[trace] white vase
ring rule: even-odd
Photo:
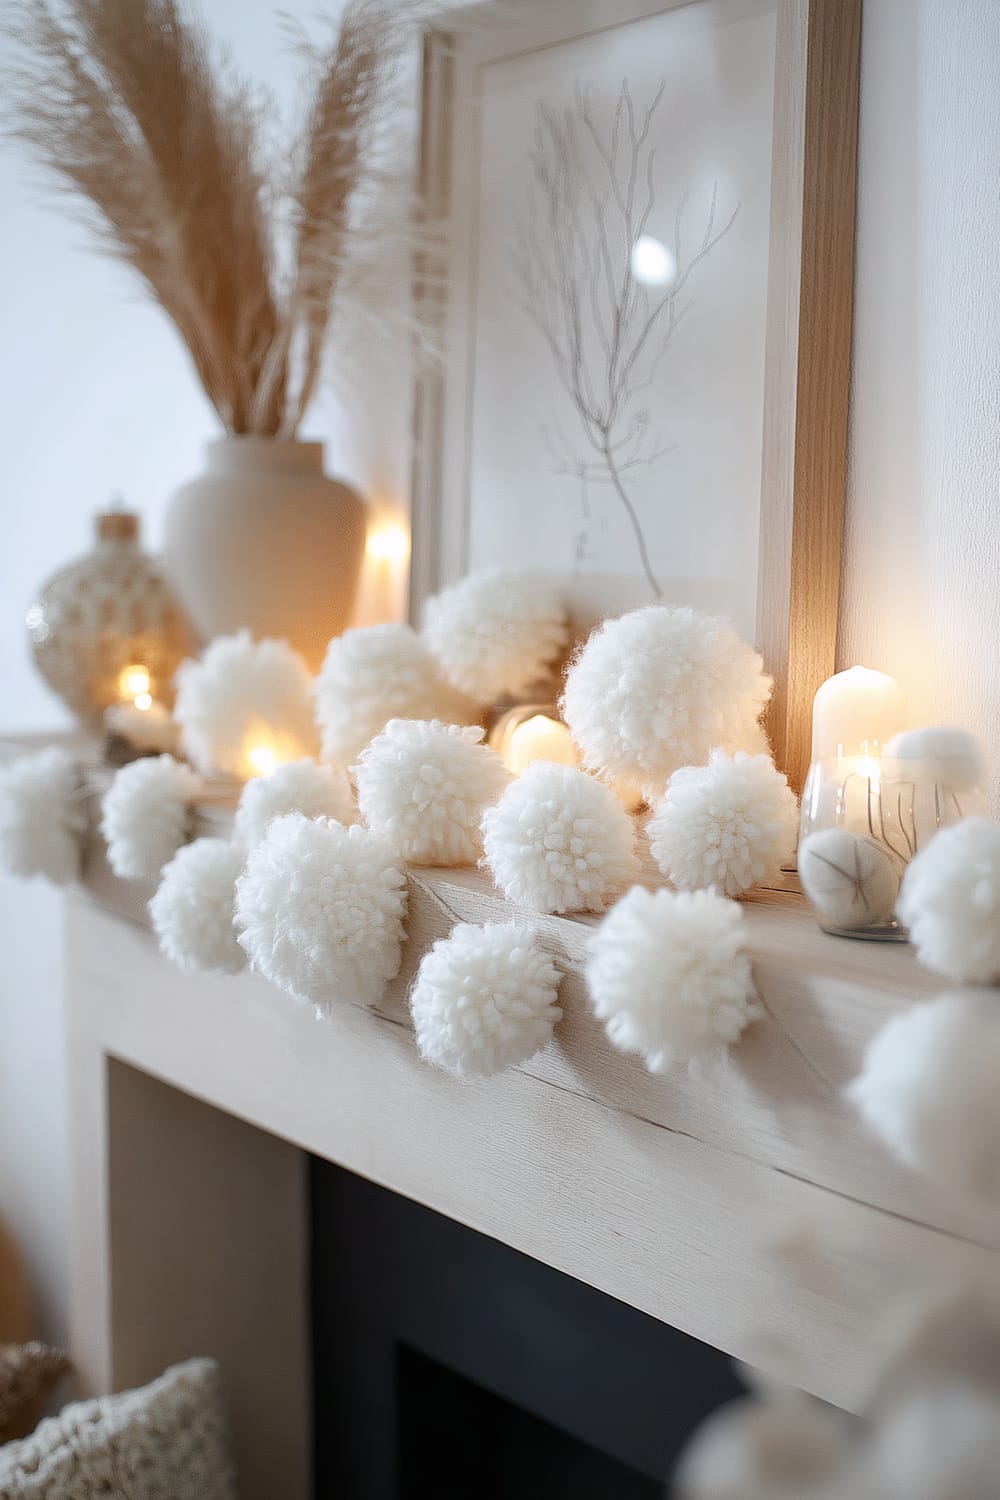
[[[364,550],[366,524],[364,502],[350,487],[323,474],[323,444],[239,436],[208,443],[206,474],[185,484],[168,502],[162,558],[175,588],[196,629],[205,641],[246,627],[257,638],[269,636],[288,640],[316,671],[331,637],[340,633],[350,621]]]

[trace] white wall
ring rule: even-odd
[[[1000,157],[1000,0],[865,0],[854,387],[841,664],[859,660],[898,674],[911,695],[914,722],[962,721],[978,729],[1000,765],[1000,594],[997,565],[1000,524]],[[23,612],[37,581],[86,542],[89,515],[116,486],[144,510],[154,542],[165,496],[197,468],[200,446],[213,427],[175,339],[154,310],[129,299],[117,269],[77,251],[78,234],[60,220],[25,205],[21,175],[7,155],[0,162],[0,195],[9,209],[0,248],[0,274],[7,289],[3,389],[5,480],[4,546],[0,551],[0,727],[49,725],[60,716],[31,671],[23,645]],[[4,881],[0,888],[0,1201],[33,1257],[50,1332],[64,1330],[63,1276],[66,1254],[64,1107],[55,944],[58,897]],[[310,425],[336,441],[335,466],[381,492],[399,487],[405,466],[398,445],[402,407],[398,391],[370,430],[338,421],[329,405]],[[203,0],[213,28],[232,42],[237,59],[288,97],[289,68],[266,0]]]

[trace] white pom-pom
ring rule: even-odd
[[[804,1397],[766,1403],[749,1396],[728,1403],[703,1423],[685,1452],[673,1479],[679,1500],[796,1500],[821,1499],[818,1487],[845,1473],[852,1455],[848,1429],[841,1413]],[[822,1494],[834,1500],[834,1493],[824,1488]],[[838,1488],[837,1496],[847,1495]]]
[[[985,766],[977,738],[967,730],[948,726],[902,731],[886,742],[881,759],[883,775],[919,784],[935,783],[951,792],[968,792],[981,785],[985,779]]]
[[[900,1160],[940,1183],[973,1194],[995,1196],[1000,1192],[1000,1156],[995,1149],[1000,1130],[1000,1012],[993,997],[973,994],[945,994],[930,1002],[916,1003],[892,1019],[879,1031],[865,1052],[861,1071],[847,1093],[871,1129]]]
[[[913,1389],[879,1417],[868,1457],[873,1479],[872,1495],[878,1500],[996,1500],[1000,1470],[1000,1425],[996,1387],[977,1385],[973,1379],[917,1381]]]
[[[460,922],[423,957],[409,998],[420,1053],[426,1060],[459,1076],[494,1074],[528,1060],[545,1046],[562,1014],[556,1002],[560,973],[547,955],[538,947],[533,930],[510,924],[473,925]]]
[[[661,795],[673,773],[683,766],[704,765],[712,749],[758,751],[764,748],[759,719],[770,695],[771,681],[762,671],[762,658],[736,634],[729,622],[688,609],[650,606],[606,622],[592,634],[568,672],[561,709],[587,768],[613,781],[624,783],[651,797]]]
[[[483,821],[484,854],[498,886],[512,900],[540,912],[603,911],[606,901],[634,879],[638,870],[633,823],[612,790],[593,778],[570,767],[537,761],[509,786],[497,805],[486,812]]]
[[[451,682],[460,690],[491,702],[508,695],[522,697],[550,673],[569,639],[566,609],[558,592],[542,576],[499,570],[484,570],[473,573],[426,601],[423,636]]]
[[[71,881],[79,871],[82,839],[88,825],[75,758],[66,750],[55,746],[21,756],[0,769],[0,865],[18,877],[42,876],[59,885]]]
[[[280,750],[283,761],[314,753],[318,745],[311,700],[311,678],[304,660],[284,641],[267,639],[255,642],[247,630],[213,640],[199,660],[183,662],[177,673],[177,695],[174,716],[181,727],[181,747],[196,767],[206,774],[216,771],[242,776],[253,773],[255,768],[247,762],[247,743],[258,737]]]
[[[255,969],[293,997],[325,1008],[336,1002],[373,1006],[399,968],[407,900],[405,879],[385,844],[359,825],[346,828],[329,818],[308,819],[298,812],[273,819],[262,842],[251,852],[236,889],[236,923],[239,939]]]
[[[921,963],[957,982],[1000,982],[1000,825],[981,818],[970,818],[938,832],[907,867],[896,912],[907,927]]]
[[[354,813],[353,797],[346,773],[338,767],[317,763],[309,758],[281,765],[266,775],[247,781],[242,790],[234,821],[234,837],[248,850],[264,837],[269,823],[274,817],[297,811],[309,817],[327,816],[345,824],[352,820]]]
[[[132,761],[117,772],[103,799],[101,832],[106,841],[109,864],[115,875],[125,880],[154,880],[180,847],[190,837],[193,823],[193,801],[199,789],[199,780],[189,767],[165,755]]]
[[[185,971],[237,973],[246,966],[246,957],[238,942],[234,926],[235,883],[244,865],[244,852],[236,843],[217,838],[201,838],[180,849],[164,868],[160,883],[148,906],[161,952]]]
[[[448,684],[428,647],[410,627],[401,623],[390,623],[349,630],[331,641],[314,687],[317,720],[322,732],[322,753],[326,759],[348,766],[366,745],[393,718],[440,720],[462,723],[474,721],[478,714],[475,704]]]
[[[899,873],[888,853],[874,840],[848,830],[830,828],[811,834],[800,845],[797,862],[800,881],[807,896],[826,926],[837,928],[854,929],[887,923],[891,920],[899,888]]]
[[[718,888],[728,895],[736,895],[777,876],[795,846],[798,813],[796,800],[785,779],[767,755],[751,756],[739,751],[734,757],[714,748],[705,767],[682,767],[671,778],[666,795],[647,827],[652,854],[663,873],[680,889]]]
[[[401,859],[425,865],[458,865],[474,863],[482,852],[480,826],[484,809],[500,795],[509,778],[499,755],[482,743],[482,728],[393,719],[363,752],[355,771],[359,808],[367,824]]]
[[[585,977],[593,1006],[615,1048],[643,1056],[650,1072],[663,1073],[675,1066],[707,1059],[718,1054],[739,1038],[747,1024],[758,1015],[749,959],[743,949],[743,912],[736,903],[708,891],[675,892],[634,887],[606,916],[592,938]]]

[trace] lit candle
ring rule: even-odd
[[[305,752],[294,738],[258,720],[249,727],[243,738],[240,771],[244,779],[250,779],[270,774],[280,765],[301,758]]]
[[[354,615],[354,624],[378,623],[400,619],[405,615],[410,553],[410,534],[405,522],[393,516],[390,511],[383,509],[373,517],[366,539],[364,565],[360,580]]]
[[[125,740],[133,749],[141,752],[172,751],[177,747],[178,730],[168,709],[152,697],[150,672],[142,664],[128,664],[119,672],[118,687],[123,701],[109,707],[104,715],[104,727],[107,734]]]
[[[545,761],[573,767],[578,766],[578,757],[566,724],[540,713],[517,724],[510,730],[502,754],[507,769],[517,776],[535,761]]]
[[[881,825],[881,755],[886,744],[905,724],[904,694],[895,679],[883,673],[857,666],[833,676],[820,686],[813,703],[812,766],[803,797],[803,836],[819,827],[835,827],[879,837]]]

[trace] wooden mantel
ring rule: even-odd
[[[461,1083],[426,1065],[417,1056],[406,1006],[407,989],[420,956],[452,919],[505,920],[517,913],[477,871],[420,871],[412,883],[404,968],[376,1012],[344,1006],[323,1022],[257,977],[185,977],[160,957],[144,917],[149,891],[113,880],[95,840],[80,889],[68,898],[67,985],[75,1141],[74,1350],[91,1385],[107,1387],[147,1378],[169,1360],[200,1351],[222,1358],[249,1500],[304,1500],[309,1492],[304,1152],[315,1153],[514,1246],[736,1356],[752,1360],[849,1409],[860,1405],[865,1389],[867,1333],[896,1297],[958,1259],[982,1260],[998,1242],[997,1226],[963,1205],[944,1203],[873,1141],[841,1096],[870,1037],[893,1013],[940,987],[906,948],[827,938],[804,909],[748,904],[749,947],[765,1016],[749,1030],[726,1064],[700,1077],[650,1077],[639,1061],[615,1054],[589,1010],[579,968],[592,918],[541,918],[548,943],[568,969],[560,990],[564,1017],[549,1048],[529,1063],[496,1079]]]

